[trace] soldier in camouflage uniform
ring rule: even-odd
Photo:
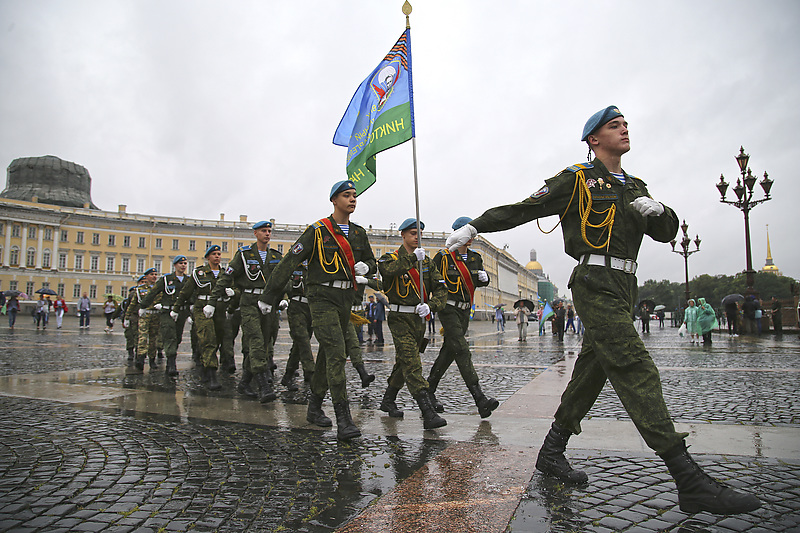
[[[196,268],[189,279],[185,281],[176,301],[175,306],[182,307],[194,299],[192,310],[192,318],[200,346],[201,354],[201,365],[202,381],[210,391],[220,390],[222,387],[217,378],[217,370],[219,366],[217,352],[223,341],[225,333],[225,309],[230,298],[226,297],[219,302],[215,302],[214,307],[219,306],[221,313],[214,319],[214,313],[208,313],[206,308],[211,300],[211,293],[218,283],[221,276],[220,266],[221,260],[221,249],[219,245],[210,245],[205,252],[206,264]]]
[[[462,377],[478,408],[481,418],[487,418],[500,404],[495,398],[485,396],[481,389],[478,376],[472,362],[472,357],[465,335],[469,325],[470,315],[475,289],[489,285],[489,277],[484,269],[481,254],[468,248],[469,242],[455,251],[441,250],[435,255],[433,262],[443,277],[448,291],[447,304],[437,315],[444,329],[444,342],[432,367],[428,380],[431,400],[437,412],[443,412],[445,407],[435,398],[435,392],[441,379],[454,359]],[[452,225],[453,230],[457,230],[472,220],[468,217],[459,217]]]
[[[431,312],[440,312],[446,305],[447,291],[440,273],[423,248],[418,247],[419,239],[416,218],[408,218],[399,227],[404,244],[395,252],[387,253],[379,259],[379,267],[389,304],[388,323],[395,347],[395,361],[380,408],[393,417],[402,417],[403,413],[396,405],[397,394],[405,382],[422,412],[424,429],[432,429],[444,426],[447,422],[436,413],[430,398],[429,385],[422,373],[420,352],[424,350],[426,319]],[[420,295],[420,285],[424,286],[424,299]],[[422,262],[422,277],[419,272],[419,262]],[[419,229],[425,229],[420,220]]]
[[[173,260],[173,272],[160,277],[153,287],[144,298],[141,304],[145,307],[151,307],[158,311],[158,319],[160,323],[160,336],[167,355],[167,363],[165,371],[167,375],[174,377],[178,375],[176,364],[177,350],[182,338],[185,323],[190,313],[190,305],[185,305],[181,308],[176,308],[174,304],[186,279],[186,272],[188,264],[186,256],[178,255]]]
[[[254,224],[253,229],[256,240],[252,245],[242,247],[237,251],[225,272],[212,292],[209,302],[204,310],[213,316],[215,303],[227,295],[234,296],[234,289],[241,292],[240,300],[241,326],[243,341],[247,342],[248,356],[244,362],[241,389],[245,389],[254,377],[259,388],[259,402],[265,403],[275,400],[277,396],[274,391],[273,383],[272,362],[269,356],[272,350],[278,317],[276,310],[265,315],[260,312],[257,304],[271,273],[280,261],[282,256],[278,251],[269,247],[272,230],[272,223],[268,221],[261,221]]]
[[[365,228],[350,222],[350,216],[356,207],[356,190],[352,181],[346,180],[333,185],[330,196],[334,211],[332,215],[309,226],[295,243],[275,270],[268,282],[260,307],[268,312],[281,295],[292,274],[303,261],[308,260],[308,270],[305,287],[312,319],[313,330],[322,350],[316,361],[311,387],[307,417],[309,422],[327,428],[333,424],[321,409],[325,393],[330,389],[337,421],[337,437],[344,440],[361,436],[360,432],[353,422],[347,398],[345,368],[347,354],[345,341],[350,325],[351,308],[357,293],[353,284],[365,284],[367,279],[362,277],[375,272],[376,264]]]
[[[294,381],[296,371],[302,365],[305,382],[310,383],[314,370],[314,359],[312,353],[310,341],[313,334],[311,314],[305,294],[305,280],[307,272],[307,261],[303,261],[293,273],[285,288],[285,292],[288,299],[287,320],[289,324],[290,335],[292,343],[284,375],[280,382],[291,391],[299,390]]]
[[[122,316],[124,335],[126,342],[126,348],[128,355],[127,361],[129,365],[133,365],[135,361],[136,349],[138,338],[138,314],[133,315],[130,319],[125,319],[125,313],[136,293],[136,287],[144,281],[144,276],[140,276],[137,280],[135,285],[130,288],[126,297],[115,312],[114,318]]]
[[[756,497],[738,492],[710,478],[689,456],[684,440],[689,434],[676,432],[664,401],[658,370],[635,329],[632,318],[637,298],[636,259],[644,234],[659,242],[669,242],[677,233],[678,219],[674,211],[651,198],[643,181],[625,172],[621,165],[621,156],[630,150],[627,123],[618,108],[611,106],[594,114],[585,125],[582,139],[596,155],[594,161],[571,166],[547,181],[542,188],[519,203],[493,208],[452,234],[447,240],[448,249],[461,246],[480,233],[506,230],[542,217],[559,214],[566,252],[578,261],[569,281],[575,307],[585,326],[583,345],[552,425],[538,456],[536,467],[544,473],[568,482],[585,483],[588,475],[571,468],[564,455],[569,436],[581,432],[580,422],[595,402],[608,379],[646,443],[664,460],[677,485],[680,509],[692,513],[703,510],[723,514],[748,512],[761,506]]]
[[[155,268],[150,268],[143,273],[143,283],[135,288],[134,295],[125,312],[125,319],[130,323],[132,316],[138,316],[138,335],[136,360],[135,365],[138,370],[143,370],[145,357],[148,357],[151,370],[156,367],[157,341],[159,330],[158,312],[150,305],[144,305],[145,297],[155,284],[158,274]]]

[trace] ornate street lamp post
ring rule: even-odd
[[[724,198],[729,185],[721,174],[720,181],[716,185],[721,195],[721,202],[727,204],[735,206],[743,212],[745,224],[746,270],[746,294],[757,295],[754,286],[754,280],[755,272],[752,266],[749,219],[749,211],[757,205],[771,199],[770,192],[773,180],[769,179],[767,172],[764,172],[763,180],[759,183],[765,194],[764,198],[757,200],[753,200],[754,186],[757,180],[748,167],[749,155],[745,153],[743,147],[740,147],[740,153],[736,158],[741,174],[741,178],[737,178],[737,183],[733,190],[737,197],[737,201],[729,201]]]
[[[674,239],[670,241],[672,248],[672,252],[676,253],[683,256],[685,265],[685,293],[684,306],[690,297],[688,267],[688,257],[693,254],[699,251],[699,248],[701,241],[697,235],[694,241],[696,248],[695,250],[689,250],[691,241],[688,235],[688,225],[684,220],[680,227],[683,233],[683,237],[680,242],[681,250],[676,250],[674,246],[678,243]]]

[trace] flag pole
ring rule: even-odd
[[[420,219],[419,188],[417,166],[416,143],[415,133],[411,138],[412,142],[413,174],[414,178],[415,207],[418,247],[422,249],[422,231]],[[406,29],[409,30],[409,45],[408,49],[409,67],[409,77],[413,71],[411,67],[412,63],[411,59],[412,53],[410,43],[410,21],[409,16],[412,11],[412,5],[406,0],[401,8],[406,18]],[[420,303],[424,303],[425,299],[425,291],[423,269],[423,261],[421,259],[418,266],[420,277]],[[412,102],[411,109],[413,118],[413,86],[410,82],[410,97]]]

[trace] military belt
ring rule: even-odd
[[[635,274],[638,266],[635,260],[629,259],[622,259],[605,255],[587,254],[582,257],[580,262],[587,265],[604,266],[631,274]]]
[[[320,283],[320,285],[341,289],[349,289],[353,287],[352,282],[339,280],[332,281]]]
[[[469,302],[463,302],[452,300],[447,300],[446,304],[457,308],[463,310],[469,309],[471,306]]]
[[[247,293],[258,294],[262,294],[264,291],[264,289],[258,288],[250,288],[246,289],[242,289],[244,290],[241,292]]]
[[[195,298],[198,300],[210,300],[211,296],[209,295],[199,295]]]
[[[351,307],[351,311],[356,312],[364,310],[364,306],[361,304],[357,304],[359,305],[354,305]]]
[[[145,314],[152,314],[157,312],[157,310],[153,309],[145,309],[146,310],[140,310]]]
[[[306,297],[300,296],[293,296],[291,299],[291,300],[306,304],[308,303],[308,299]]]
[[[390,311],[395,312],[411,314],[416,314],[416,306],[399,305],[395,304],[391,304],[387,307]]]

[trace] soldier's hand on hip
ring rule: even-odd
[[[225,292],[228,297],[232,297],[236,294],[235,293],[234,289],[230,288],[226,288],[225,291]]]
[[[203,313],[206,318],[212,318],[214,315],[215,311],[215,307],[211,304],[207,304],[202,308]]]
[[[421,303],[416,306],[415,311],[419,316],[424,318],[425,317],[430,314],[430,308],[428,304],[426,303]]]
[[[157,303],[154,305],[154,309],[157,310],[161,310],[163,307],[163,305],[159,303]]]
[[[358,261],[354,266],[354,268],[356,275],[361,276],[365,275],[369,271],[369,267],[364,262]]]
[[[272,310],[272,306],[264,302],[259,300],[258,303],[258,307],[262,314],[265,315],[271,312]]]
[[[477,272],[478,281],[483,282],[487,282],[489,278],[488,279],[488,275],[485,270],[481,270]]]
[[[369,280],[369,279],[360,275],[355,276],[355,281],[357,284],[364,285],[368,284]]]
[[[146,313],[146,310],[140,308],[138,311],[138,315],[139,317],[143,317]]]
[[[644,216],[660,216],[664,211],[664,207],[661,203],[656,201],[651,198],[644,196],[637,198],[631,202],[631,206]]]

